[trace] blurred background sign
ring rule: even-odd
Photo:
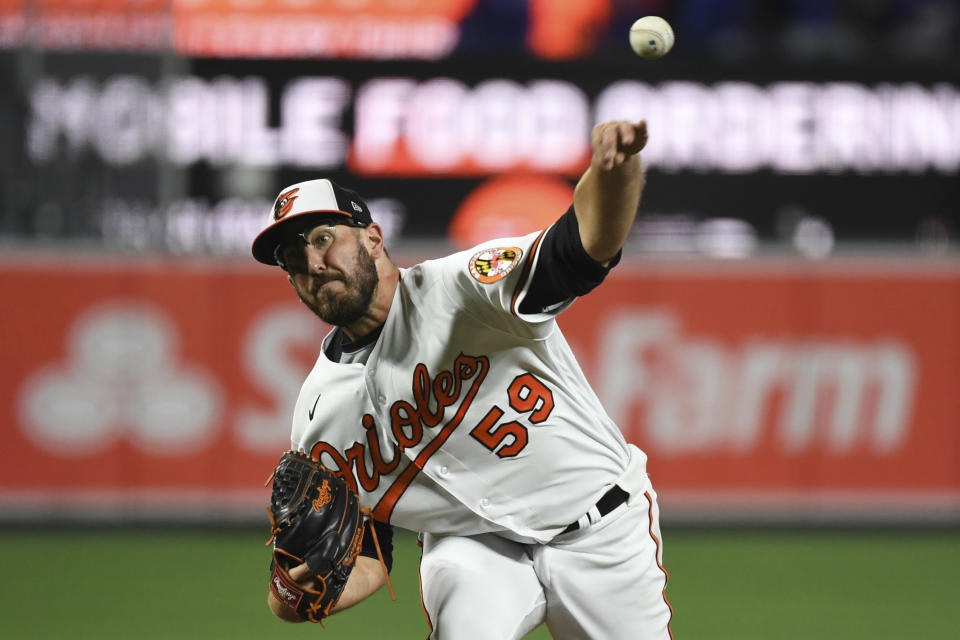
[[[173,47],[179,54],[195,56],[246,57],[274,57],[413,58],[434,59],[446,56],[456,48],[459,38],[459,24],[477,0],[416,0],[401,2],[390,0],[324,0],[316,2],[304,2],[297,0],[266,0],[252,3],[244,0],[182,0],[173,4],[174,31]]]
[[[810,70],[807,80],[779,79],[782,68],[728,64],[725,80],[711,81],[702,70],[661,66],[650,72],[643,61],[572,63],[530,62],[519,70],[493,62],[479,71],[454,60],[427,65],[411,62],[371,63],[277,61],[193,60],[181,72],[167,73],[176,64],[148,56],[110,65],[101,54],[51,54],[32,61],[40,68],[27,80],[18,76],[27,62],[13,55],[7,61],[24,92],[6,106],[11,112],[3,235],[103,242],[109,247],[242,254],[271,197],[284,185],[321,174],[354,183],[402,240],[446,240],[460,203],[497,174],[528,174],[532,193],[547,175],[571,183],[586,166],[592,124],[609,119],[648,119],[652,137],[645,157],[652,177],[637,230],[648,249],[677,250],[670,242],[690,239],[684,229],[717,219],[733,220],[750,241],[783,242],[809,254],[800,236],[810,232],[836,243],[899,242],[937,253],[955,240],[960,198],[960,88],[933,72],[920,80],[903,73],[880,83],[858,80],[856,68]],[[193,214],[244,227],[243,237],[221,237],[208,228],[191,240],[176,228]],[[525,224],[526,215],[508,204],[503,214]]]
[[[884,265],[864,259],[807,267],[771,261],[736,263],[726,266],[627,261],[585,304],[572,306],[561,319],[565,332],[612,418],[650,457],[649,469],[673,520],[789,519],[944,521],[960,516],[958,362],[960,314],[960,265],[950,261],[915,265],[901,259]],[[86,257],[42,259],[26,255],[0,263],[0,295],[5,302],[0,391],[5,443],[0,471],[0,505],[26,504],[53,513],[100,518],[134,508],[139,518],[209,516],[260,519],[266,490],[260,485],[289,439],[290,412],[326,327],[292,298],[278,272],[246,264]]]
[[[645,119],[649,122],[648,184],[623,264],[585,306],[574,305],[560,320],[607,406],[628,437],[649,452],[666,519],[960,519],[960,371],[960,276],[957,247],[960,224],[960,5],[957,1],[539,0],[0,0],[0,316],[2,323],[0,497],[5,505],[34,499],[52,511],[73,503],[108,518],[150,503],[143,517],[185,517],[203,511],[210,495],[230,491],[238,518],[260,518],[264,491],[260,486],[285,439],[293,400],[325,329],[298,306],[278,274],[249,263],[249,246],[282,186],[323,175],[357,188],[405,263],[488,239],[543,228],[563,212],[588,161],[590,129],[607,119]],[[674,51],[656,63],[639,59],[627,45],[628,25],[645,13],[666,16],[678,35]],[[71,477],[33,476],[24,461],[36,456],[72,463]]]

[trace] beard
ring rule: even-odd
[[[350,326],[362,318],[369,308],[378,285],[379,279],[375,263],[363,244],[358,242],[358,249],[352,274],[342,273],[334,274],[314,285],[314,296],[308,297],[298,289],[298,293],[303,303],[321,319],[331,325],[341,327]],[[344,292],[336,293],[322,286],[327,282],[340,280],[344,286]]]

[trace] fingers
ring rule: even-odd
[[[306,563],[302,563],[295,566],[290,569],[289,573],[292,578],[297,579],[305,577],[309,575],[310,573],[309,569]]]
[[[608,170],[623,163],[631,156],[640,152],[647,142],[647,129],[645,120],[633,123],[627,121],[604,122],[594,127],[591,138],[594,161],[601,169]]]
[[[619,131],[617,123],[604,123],[594,127],[592,143],[595,161],[599,161],[600,166],[604,169],[609,169],[615,166],[619,149]]]
[[[313,573],[310,572],[310,568],[308,567],[306,562],[305,562],[290,569],[290,577],[294,579],[299,584],[303,586],[313,588]]]
[[[642,120],[631,126],[631,140],[628,144],[628,153],[633,154],[639,153],[646,145],[648,140],[647,125],[646,121]]]
[[[619,140],[621,145],[628,147],[632,145],[635,139],[635,129],[633,124],[626,122],[617,122],[616,125],[619,136]]]

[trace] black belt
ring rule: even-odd
[[[607,515],[619,506],[627,501],[629,494],[616,484],[600,498],[596,504],[596,508],[601,517]],[[578,530],[580,527],[579,521],[575,521],[565,528],[560,534],[563,534]]]

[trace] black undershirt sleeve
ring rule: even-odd
[[[527,293],[518,308],[521,313],[534,314],[542,312],[545,308],[588,293],[601,283],[612,268],[620,261],[621,251],[604,267],[588,255],[583,247],[573,204],[565,214],[547,230],[539,248],[539,259]]]
[[[385,564],[389,573],[392,569],[393,531],[393,527],[388,524],[379,522],[371,519],[370,521],[376,529],[377,538],[383,558]],[[376,545],[370,527],[366,527],[364,531],[361,547],[359,554],[363,556],[377,559]]]

